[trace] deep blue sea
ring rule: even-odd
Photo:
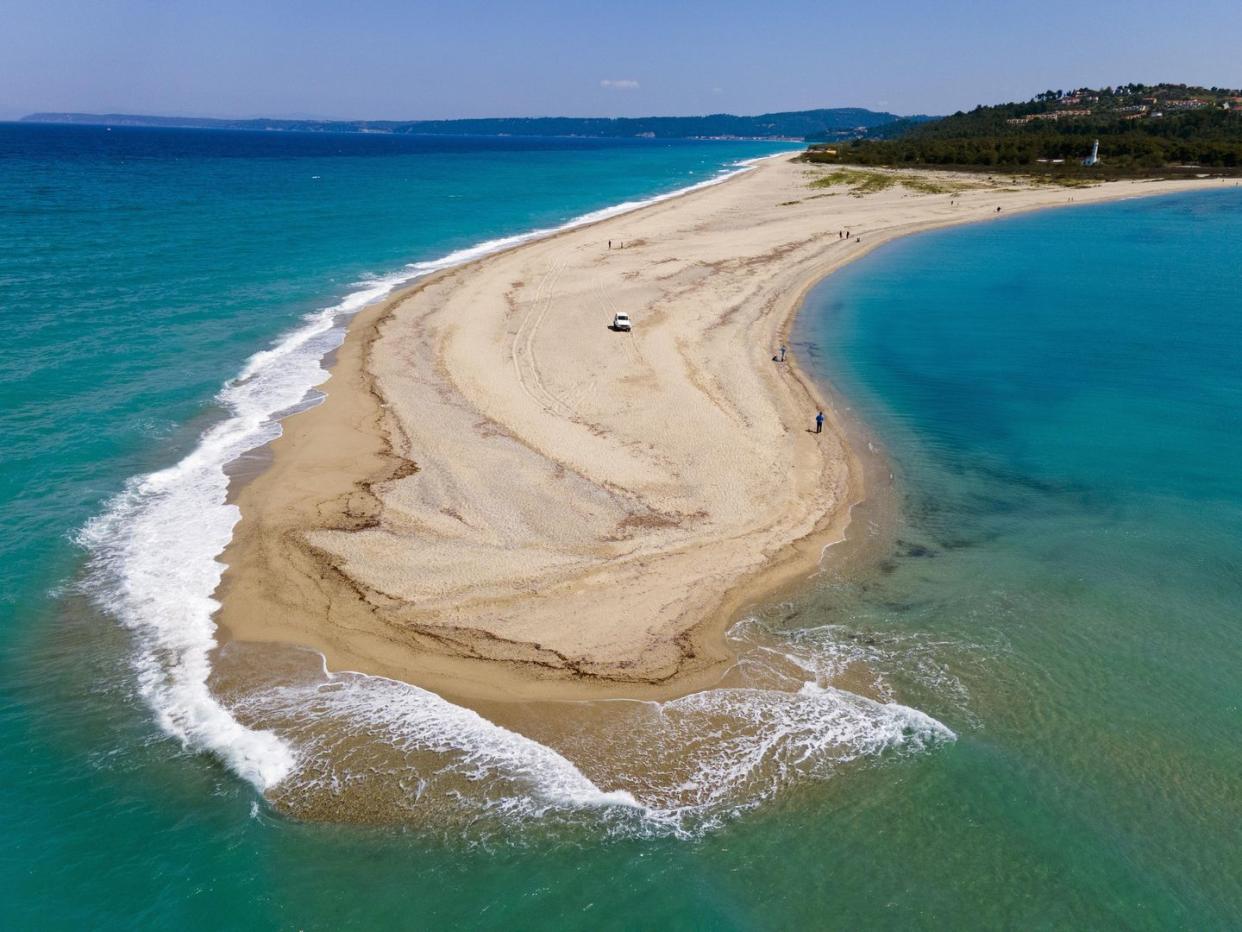
[[[203,687],[216,542],[231,526],[218,512],[220,461],[270,437],[272,416],[305,399],[351,311],[447,257],[719,177],[741,160],[788,148],[777,144],[296,135],[0,124],[0,307],[9,337],[0,347],[0,812],[0,906],[10,928],[566,927],[571,928],[1227,928],[1242,925],[1242,372],[1241,193],[1227,190],[1049,212],[909,238],[883,248],[828,279],[808,298],[792,350],[863,421],[892,466],[901,513],[881,559],[827,575],[812,593],[748,622],[797,663],[839,656],[874,680],[881,703],[820,688],[801,692],[795,707],[739,691],[768,746],[714,746],[712,760],[751,773],[788,773],[761,801],[638,832],[563,820],[545,806],[514,807],[510,830],[439,829],[301,823],[270,807],[260,794],[271,747],[229,718]],[[465,718],[441,719],[492,743],[472,758],[491,784],[522,785],[504,766],[543,767],[573,790],[593,763]],[[829,726],[890,724],[896,735],[804,767]],[[431,772],[408,775],[414,800]]]

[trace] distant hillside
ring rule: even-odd
[[[811,161],[890,166],[913,165],[1055,173],[1067,175],[1112,177],[1180,173],[1199,168],[1233,173],[1242,169],[1242,91],[1169,84],[1150,85],[1132,84],[1112,88],[1046,91],[1028,101],[976,108],[931,122],[893,121],[866,138],[816,149],[807,155]],[[1100,162],[1092,167],[1081,164],[1098,138]]]
[[[884,123],[866,127],[864,132],[860,127],[859,131],[846,134],[811,134],[804,138],[809,143],[824,143],[847,139],[865,138],[870,139],[888,139],[903,136],[917,126],[942,119],[942,117],[926,115],[913,115],[903,117]]]
[[[455,135],[487,135],[682,138],[814,139],[826,141],[858,137],[871,129],[899,121],[898,115],[859,108],[837,108],[743,116],[725,114],[691,117],[601,118],[550,117],[401,121],[348,121],[257,119],[238,120],[147,116],[119,114],[36,113],[22,119],[27,122],[272,131]]]

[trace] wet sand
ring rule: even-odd
[[[774,158],[723,184],[512,249],[433,276],[355,317],[318,406],[287,418],[265,469],[236,491],[243,518],[227,551],[219,623],[228,639],[306,645],[325,654],[329,666],[414,682],[461,701],[675,696],[717,683],[732,660],[722,632],[744,607],[814,574],[825,548],[843,538],[852,506],[868,494],[862,466],[841,413],[798,369],[796,351],[783,364],[773,360],[806,291],[828,273],[884,242],[911,232],[1038,208],[1202,187],[1215,182],[1121,182],[1070,191],[919,172],[953,193],[927,193],[896,186],[863,197],[810,184],[832,171]],[[614,333],[608,325],[619,310],[634,320],[633,333]],[[823,435],[811,432],[820,406],[827,418]]]

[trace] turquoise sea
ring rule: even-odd
[[[1232,190],[1049,212],[911,238],[881,249],[823,283],[807,301],[793,350],[865,423],[893,467],[900,514],[880,560],[828,574],[813,592],[742,622],[733,634],[798,667],[850,668],[869,680],[866,699],[809,682],[793,694],[738,688],[726,698],[754,716],[756,744],[712,742],[701,779],[733,794],[626,811],[582,797],[615,789],[569,739],[556,750],[459,714],[421,712],[403,725],[434,730],[480,781],[524,803],[471,811],[460,823],[380,827],[299,822],[268,806],[257,788],[284,771],[270,739],[240,725],[202,688],[216,540],[231,526],[216,501],[220,461],[270,437],[272,416],[303,401],[351,310],[449,255],[704,181],[783,145],[311,136],[0,125],[0,306],[10,337],[0,348],[0,778],[4,790],[0,906],[10,928],[630,927],[695,928],[885,927],[1226,928],[1242,925],[1242,508],[1242,378],[1237,249],[1242,240],[1242,195]],[[723,714],[679,707],[658,710],[688,727]],[[413,810],[434,770],[407,775]]]

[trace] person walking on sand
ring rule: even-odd
[[[821,409],[817,413],[815,420],[816,427],[815,432],[817,434],[822,433],[822,429],[825,417]]]
[[[786,355],[786,346],[783,344],[780,348],[780,362],[784,362]]]

